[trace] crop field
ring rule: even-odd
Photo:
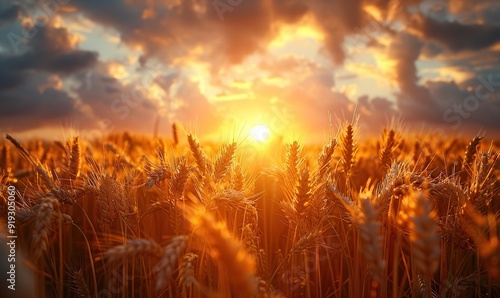
[[[472,139],[435,137],[431,135],[409,135],[387,127],[378,138],[360,139],[356,123],[344,123],[319,145],[304,144],[299,140],[274,140],[269,143],[250,145],[237,137],[221,142],[202,141],[195,134],[173,125],[173,137],[147,137],[130,133],[112,133],[101,139],[87,139],[83,136],[70,136],[64,142],[38,139],[17,140],[15,135],[4,135],[0,143],[0,231],[2,242],[15,227],[17,295],[21,297],[487,297],[500,297],[500,181],[499,142],[478,136]],[[2,270],[9,270],[6,257],[0,260]],[[2,256],[8,256],[8,245],[2,244]],[[9,286],[2,276],[2,292]]]

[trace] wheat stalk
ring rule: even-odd
[[[11,172],[12,168],[12,163],[10,153],[10,147],[5,144],[3,144],[0,153],[0,168],[5,170],[9,173]]]
[[[10,141],[11,141],[21,154],[33,167],[36,171],[41,177],[43,182],[44,182],[45,186],[48,190],[52,190],[55,186],[54,182],[42,165],[38,162],[36,162],[30,154],[17,140],[10,136],[11,135],[6,134],[6,138]]]
[[[412,157],[413,163],[416,167],[420,159],[422,154],[422,150],[421,143],[418,141],[416,141],[414,146],[413,159]]]

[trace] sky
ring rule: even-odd
[[[144,134],[170,134],[171,123],[175,122],[203,136],[237,133],[258,125],[267,126],[272,134],[311,138],[328,134],[329,125],[351,120],[354,114],[359,117],[360,133],[380,135],[384,127],[391,125],[401,127],[408,131],[463,135],[474,134],[500,136],[500,1],[494,0],[306,0],[143,0],[57,0],[25,1],[0,0],[0,131],[16,134],[50,135],[62,130],[72,129],[91,135],[128,131]]]

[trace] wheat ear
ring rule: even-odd
[[[327,144],[323,146],[322,151],[318,158],[318,171],[316,177],[316,181],[319,183],[323,182],[325,179],[329,169],[330,163],[332,160],[335,149],[337,145],[337,141],[335,139],[331,139]]]
[[[57,200],[49,197],[41,200],[36,211],[35,220],[35,226],[33,232],[33,236],[32,240],[34,251],[34,258],[37,259],[41,258],[48,250],[48,241],[49,243],[48,235],[50,230],[52,217],[55,210],[59,205]]]
[[[395,145],[396,145],[395,134],[394,130],[391,129],[388,134],[387,137],[384,149],[382,150],[380,154],[380,158],[381,166],[386,168],[386,169],[390,167],[393,153]]]
[[[207,174],[208,166],[208,160],[205,154],[202,150],[201,147],[196,139],[191,135],[192,134],[188,135],[188,143],[197,165],[198,169],[200,175],[203,176]]]
[[[311,203],[310,199],[311,195],[311,190],[309,176],[309,170],[305,168],[301,173],[299,180],[299,184],[296,193],[296,198],[294,202],[294,208],[296,212],[297,218],[304,216]]]
[[[73,143],[71,146],[69,162],[68,166],[69,170],[69,175],[70,179],[74,180],[75,179],[79,176],[80,172],[81,162],[81,152],[80,148],[79,139],[77,136],[75,139],[74,137]]]
[[[352,124],[347,125],[345,133],[342,139],[342,164],[344,172],[347,178],[351,177],[352,168],[354,164],[354,157],[357,150],[357,146],[354,139],[354,129]]]
[[[157,164],[149,159],[145,154],[143,157],[144,169],[148,177],[148,182],[147,180],[146,185],[150,188],[157,184],[166,179],[172,179],[172,171],[169,165],[167,165],[163,157],[164,156],[160,156],[160,164]]]
[[[292,184],[296,181],[298,175],[298,171],[300,160],[300,153],[301,149],[299,144],[296,140],[292,144],[287,147],[286,162],[285,167],[285,172],[286,174],[288,179],[290,179]]]
[[[125,244],[116,246],[106,251],[103,255],[108,263],[116,263],[125,259],[132,258],[143,255],[152,255],[156,256],[160,254],[161,249],[156,242],[152,240],[142,239],[135,239],[131,240],[128,240]]]
[[[172,133],[174,144],[174,146],[177,146],[179,144],[178,131],[177,124],[174,122],[172,125]]]
[[[468,145],[465,153],[465,157],[464,164],[468,166],[469,170],[471,168],[473,163],[475,159],[479,144],[482,139],[482,137],[476,136]]]
[[[80,270],[72,270],[69,275],[72,277],[71,284],[72,295],[76,297],[83,298],[90,298],[91,294],[84,276],[83,273],[83,269],[78,269]]]
[[[220,153],[214,164],[214,177],[216,181],[221,179],[227,174],[229,169],[230,169],[232,162],[234,158],[236,148],[236,144],[234,141],[232,144],[226,145]]]

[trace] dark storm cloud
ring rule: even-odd
[[[21,15],[23,11],[21,6],[16,4],[14,4],[10,6],[2,7],[5,6],[0,4],[0,26],[1,27],[17,19]]]
[[[49,79],[46,74],[39,73],[32,76],[22,85],[4,90],[0,90],[0,106],[3,106],[0,110],[0,127],[9,131],[21,131],[26,129],[48,125],[60,125],[63,119],[68,119],[76,115],[76,111],[73,106],[73,101],[66,92],[48,86],[41,91],[40,86],[46,85]]]
[[[484,21],[488,24],[493,24],[500,25],[500,3],[493,3],[492,5],[486,6],[483,9],[480,13],[481,16]]]
[[[91,19],[100,24],[117,28],[121,32],[129,32],[139,28],[141,25],[141,20],[142,8],[146,8],[144,3],[136,4],[131,4],[121,0],[112,0],[108,1],[96,0],[73,0],[67,1],[67,5],[78,7],[77,13],[82,12]]]
[[[499,98],[500,90],[500,66],[499,61],[500,53],[484,49],[466,59],[449,55],[444,62],[449,66],[475,72],[474,76],[459,83],[453,80],[447,81],[440,79],[429,79],[420,84],[416,63],[428,43],[415,35],[403,33],[397,36],[388,48],[388,54],[396,61],[395,78],[400,90],[396,95],[399,110],[404,119],[410,122],[420,122],[435,125],[442,125],[446,129],[455,131],[468,129],[473,125],[476,129],[485,128],[495,131],[500,131],[500,121],[498,117],[500,110]]]
[[[77,72],[93,66],[97,61],[98,53],[96,52],[78,50],[73,48],[70,34],[66,28],[55,28],[47,26],[40,28],[35,36],[27,45],[32,47],[23,59],[30,61],[33,68],[39,67],[46,70],[65,74],[69,74]]]
[[[399,118],[400,114],[396,109],[394,103],[385,98],[379,97],[372,98],[370,99],[368,95],[364,95],[357,99],[357,110],[361,116],[360,118],[360,122],[363,127],[363,131],[367,134],[378,134],[382,132],[383,128],[390,124],[390,122]]]
[[[2,63],[0,60],[0,92],[3,90],[10,89],[19,85],[23,82],[25,76],[21,73],[23,72],[8,69],[4,68],[2,68]]]
[[[53,73],[68,75],[74,73],[87,69],[93,66],[97,61],[98,54],[95,52],[85,51],[74,49],[69,32],[64,28],[55,28],[48,26],[37,28],[37,33],[26,44],[22,54],[16,54],[12,53],[0,54],[0,77],[5,79],[0,80],[0,90],[19,85],[25,80],[29,78],[31,73],[38,71],[45,71]]]
[[[451,128],[456,130],[468,128],[462,124],[473,125],[494,131],[500,131],[500,120],[498,116],[500,112],[500,71],[494,75],[488,76],[479,75],[467,83],[467,88],[458,85],[453,81],[451,82],[441,81],[425,84],[434,98],[441,99],[442,122],[446,123]],[[422,119],[427,119],[423,116]]]
[[[397,94],[398,109],[409,119],[412,120],[419,119],[423,115],[436,121],[441,116],[436,109],[435,104],[428,90],[424,87],[418,84],[419,78],[417,72],[416,62],[420,55],[424,44],[417,36],[405,33],[402,33],[395,37],[393,41],[388,48],[388,55],[395,60],[395,66],[394,70],[395,78],[401,92]]]
[[[74,105],[74,100],[67,92],[56,85],[53,81],[61,80],[69,76],[90,68],[97,62],[98,53],[94,52],[79,50],[72,36],[66,28],[54,28],[50,23],[43,27],[37,27],[30,39],[24,39],[18,20],[11,22],[8,26],[4,26],[0,32],[1,39],[0,44],[4,50],[0,54],[0,104],[2,108],[0,114],[0,127],[13,131],[39,127],[49,125],[60,125],[62,120],[77,116],[78,112]],[[17,53],[8,37],[16,35],[23,41],[16,45],[23,49]]]
[[[463,24],[456,21],[437,21],[425,16],[420,15],[415,23],[414,28],[418,30],[423,35],[424,39],[434,40],[444,45],[450,50],[454,52],[469,50],[478,50],[489,47],[500,41],[500,25],[482,24]]]
[[[53,72],[65,74],[70,74],[75,73],[88,68],[94,65],[97,61],[97,54],[98,53],[94,52],[76,50],[69,53],[64,53],[57,56],[51,61],[46,66],[48,70]]]

